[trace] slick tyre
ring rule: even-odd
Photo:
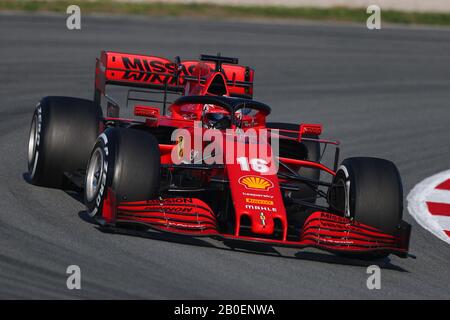
[[[312,141],[303,141],[300,143],[288,140],[286,141],[280,141],[279,150],[280,157],[285,157],[303,160],[319,161],[320,157],[320,144]],[[299,191],[293,192],[292,197],[300,199],[303,199],[308,202],[315,203],[316,199],[316,193],[310,186],[303,185]],[[296,124],[269,122],[266,124],[267,128],[290,130],[295,131],[299,131],[300,127]],[[316,180],[320,178],[320,169],[302,168],[298,171],[303,177]],[[304,137],[318,139],[318,135],[308,135]],[[286,134],[290,136],[290,133]]]
[[[286,140],[279,140],[279,152],[280,156],[290,158],[302,160],[309,160],[317,162],[320,158],[320,144],[311,141],[303,140],[300,144],[296,141]],[[315,204],[317,196],[316,191],[317,185],[312,183],[308,185],[304,184],[299,185],[299,190],[291,193],[291,198],[296,199]],[[310,213],[310,210],[294,205],[287,208],[289,224],[301,227],[307,217]],[[314,180],[319,180],[320,176],[320,170],[309,168],[300,168],[298,172],[302,177],[308,178]],[[299,131],[300,127],[296,124],[270,122],[265,125],[269,128]],[[316,135],[307,135],[306,138],[312,138],[317,139],[320,137]],[[286,133],[286,135],[296,136],[296,134]]]
[[[361,223],[369,225],[389,234],[394,234],[398,228],[402,218],[403,204],[403,193],[401,180],[397,167],[390,161],[378,158],[360,157],[345,159],[342,163],[338,170],[333,182],[333,186],[331,190],[331,202],[333,203],[348,216]]]
[[[153,199],[158,195],[160,180],[160,155],[158,142],[152,134],[139,130],[120,128],[109,128],[98,137],[91,154],[86,171],[84,198],[88,214],[93,217],[101,213],[108,189],[112,189],[118,201],[133,201]]]
[[[329,192],[329,203],[337,209],[356,221],[378,229],[383,232],[391,235],[395,235],[400,225],[402,219],[403,205],[403,191],[401,179],[397,167],[390,161],[378,158],[360,157],[345,159],[342,163],[337,172]],[[368,259],[379,259],[388,255],[385,253],[378,253],[374,253],[358,255],[357,258]]]
[[[91,101],[83,99],[68,97],[49,96],[42,99],[37,105],[31,123],[28,146],[28,176],[32,184],[48,187],[62,188],[64,184],[64,173],[85,169],[92,148],[98,135],[102,117],[101,107]]]

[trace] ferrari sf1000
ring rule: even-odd
[[[37,104],[31,124],[28,152],[29,178],[34,185],[66,189],[74,186],[83,192],[87,212],[104,228],[129,228],[134,230],[168,232],[198,237],[202,236],[299,248],[314,247],[337,253],[366,258],[378,258],[393,254],[407,258],[411,226],[402,220],[403,200],[401,179],[397,168],[391,161],[368,157],[348,158],[339,163],[339,142],[321,138],[322,126],[318,124],[269,122],[270,106],[253,100],[254,69],[238,64],[238,59],[219,56],[202,55],[199,61],[174,59],[103,51],[96,64],[94,97],[92,101],[78,98],[50,96],[44,98]],[[120,116],[124,106],[106,93],[106,86],[127,87],[126,107],[132,102],[134,114],[127,117]],[[334,162],[329,168],[322,160],[326,145],[335,147]]]

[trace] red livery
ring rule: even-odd
[[[45,97],[37,105],[31,125],[28,153],[29,179],[36,185],[65,189],[72,188],[83,192],[87,213],[105,228],[130,228],[141,231],[155,230],[192,236],[206,236],[222,239],[263,243],[268,245],[300,248],[315,247],[336,253],[366,258],[380,258],[392,253],[407,258],[411,226],[402,220],[403,203],[402,184],[397,168],[391,161],[369,157],[348,158],[339,163],[339,142],[321,138],[323,129],[321,124],[269,122],[271,107],[253,99],[254,70],[249,67],[238,65],[238,59],[219,56],[201,55],[200,60],[183,61],[178,57],[173,60],[159,57],[103,51],[96,65],[94,100],[65,97]],[[118,103],[105,90],[111,85],[128,87],[126,103]],[[323,160],[326,147],[334,148],[334,161],[330,167]],[[121,111],[132,105],[133,116],[122,117]]]

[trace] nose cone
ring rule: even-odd
[[[242,210],[236,211],[236,215],[240,220],[243,217],[247,217],[250,222],[250,226],[252,233],[256,234],[260,234],[267,235],[273,234],[275,226],[275,218],[281,219],[284,218],[284,212],[280,215],[279,209],[275,206],[273,200],[256,199],[252,198],[244,197],[244,202],[241,206]]]
[[[248,216],[249,216],[251,223],[251,229],[252,233],[258,234],[269,235],[273,233],[274,231],[274,220],[272,215],[268,212],[260,211],[258,215],[258,211],[253,210],[250,215],[249,213]]]
[[[257,158],[250,156],[245,156],[246,163],[264,163],[268,168],[264,170],[257,166],[253,165],[244,165],[239,161],[230,163],[226,163],[226,170],[229,180],[229,185],[234,206],[236,222],[235,236],[239,236],[241,219],[245,217],[249,217],[252,234],[271,235],[274,231],[275,219],[280,222],[283,229],[283,240],[287,235],[287,219],[276,170],[276,166],[271,166],[275,161],[271,156],[273,153],[270,145],[263,141],[258,141],[258,156],[264,158]],[[240,141],[236,141],[233,154],[240,156],[236,159],[242,159],[239,152],[243,150],[245,151],[244,155],[253,155],[249,150],[251,143],[247,143]]]

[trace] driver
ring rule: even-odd
[[[203,111],[203,127],[211,129],[226,129],[231,127],[231,117],[228,111],[225,110],[221,107],[213,105],[205,105]]]

